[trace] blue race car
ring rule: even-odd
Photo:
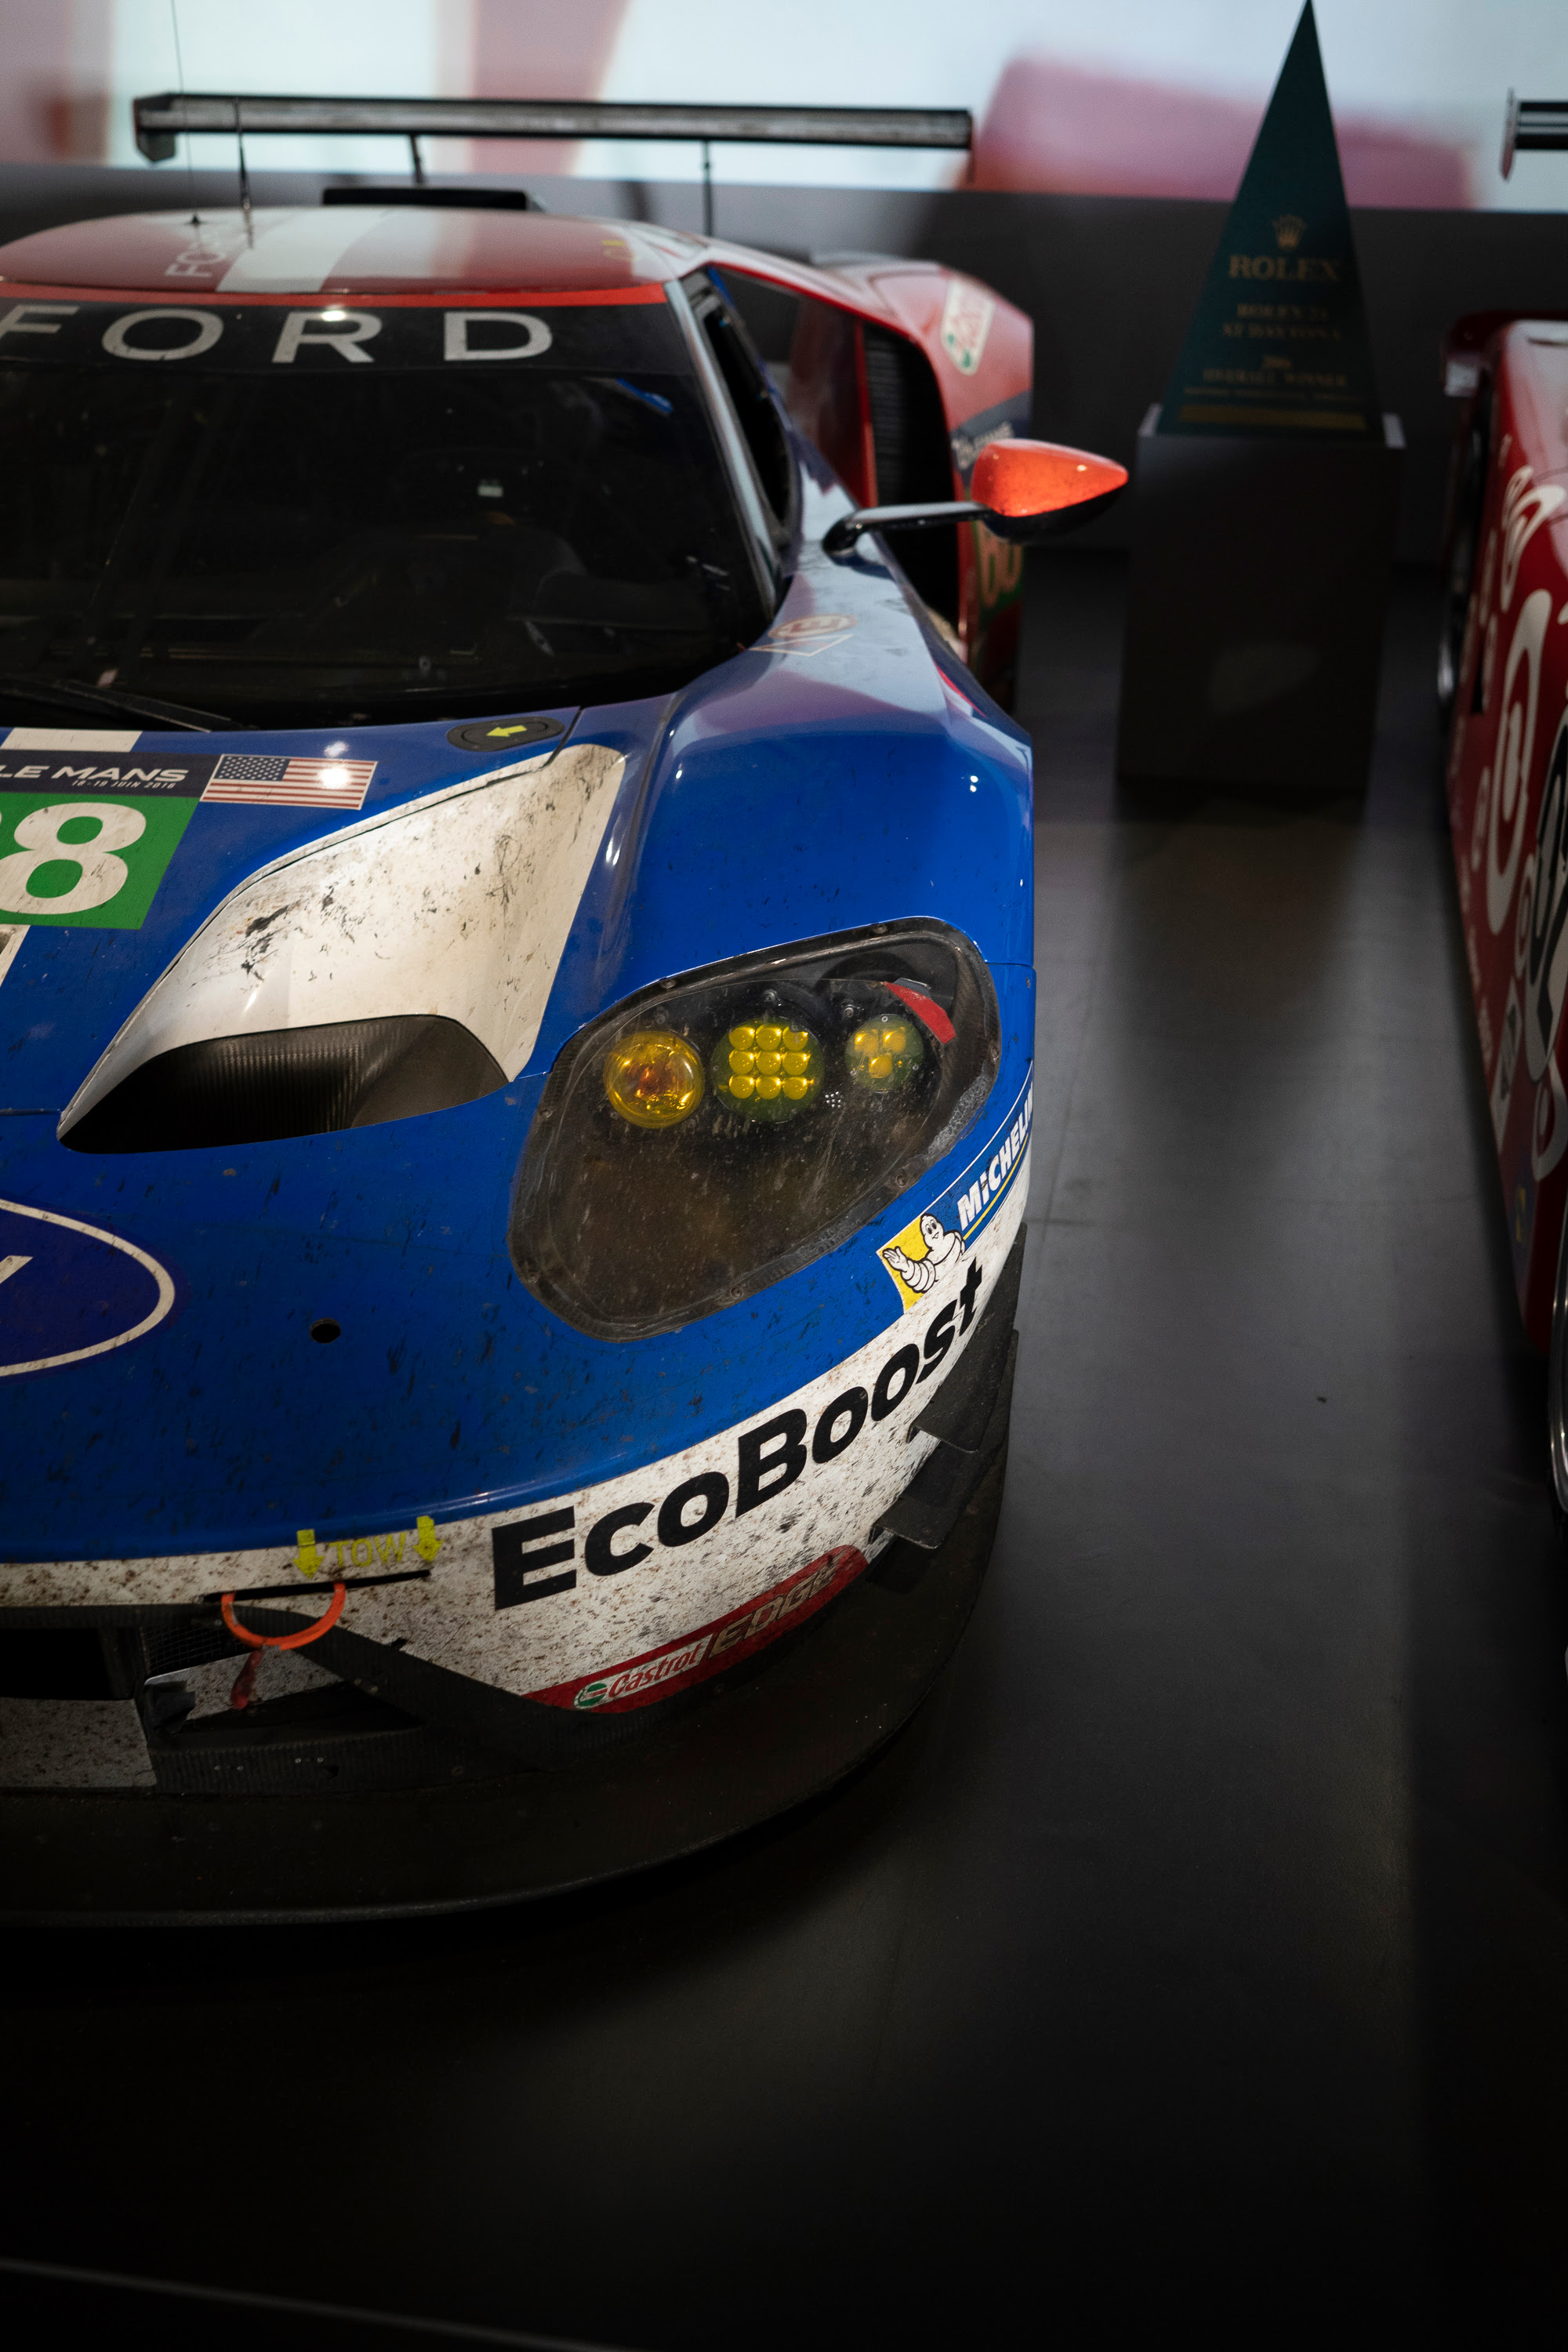
[[[547,1891],[692,1850],[826,1786],[908,1716],[958,1637],[984,1570],[1000,1495],[1033,1103],[1029,744],[977,678],[1008,667],[1022,541],[1114,495],[1120,468],[1024,439],[1028,327],[980,288],[916,264],[811,271],[708,240],[389,193],[386,202],[79,223],[0,248],[0,1039],[1,1769],[11,1912],[56,1918],[305,1916],[457,1906]],[[769,373],[744,321],[761,300],[796,305],[791,368]],[[853,498],[819,447],[832,425],[860,471]]]

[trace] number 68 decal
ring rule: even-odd
[[[187,799],[142,802],[116,798],[61,800],[53,795],[0,793],[0,922],[136,929],[142,926],[160,881],[185,829],[195,803]]]

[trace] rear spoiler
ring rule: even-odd
[[[1510,89],[1507,98],[1500,163],[1501,177],[1510,178],[1516,152],[1568,150],[1568,100],[1521,100]]]
[[[973,118],[966,110],[783,106],[649,105],[579,100],[323,98],[203,93],[166,93],[133,100],[136,145],[150,163],[172,160],[178,132],[356,134],[494,139],[664,141],[711,143],[839,145],[903,149],[969,149],[973,140]]]

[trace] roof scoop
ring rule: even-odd
[[[1022,544],[1035,543],[1086,523],[1109,507],[1129,481],[1128,470],[1114,460],[1063,445],[1024,439],[994,440],[981,451],[971,474],[971,499],[860,509],[837,520],[825,535],[822,546],[831,557],[848,554],[864,533],[926,529],[964,521],[980,521],[995,536]]]
[[[539,212],[548,209],[526,190],[517,187],[489,185],[479,179],[458,184],[433,184],[422,178],[402,183],[361,182],[326,185],[321,191],[321,202],[323,206],[415,207],[426,210],[475,209]]]

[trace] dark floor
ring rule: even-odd
[[[1119,795],[1110,778],[1122,572],[1114,557],[1037,561],[1025,710],[1040,749],[1037,1139],[1009,1490],[986,1594],[945,1685],[901,1740],[836,1796],[740,1848],[600,1896],[512,1915],[387,1929],[33,1937],[8,1955],[4,2029],[6,2189],[0,2252],[637,2347],[885,2347],[1037,2337],[1089,2345],[1172,2326],[1210,2342],[1560,2342],[1568,2243],[1568,1601],[1544,1490],[1542,1380],[1517,1329],[1453,899],[1430,709],[1433,583],[1400,582],[1371,794],[1310,810]],[[169,2320],[248,2344],[231,2307],[169,2306]],[[339,2341],[278,2315],[270,2341]]]

